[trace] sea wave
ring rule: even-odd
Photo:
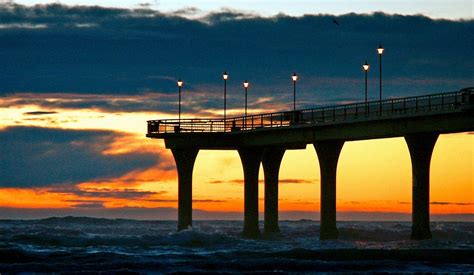
[[[365,271],[369,270],[386,271],[457,271],[464,272],[474,270],[474,223],[452,222],[435,222],[431,224],[433,240],[413,241],[409,239],[411,227],[410,222],[338,222],[339,240],[319,241],[319,223],[314,221],[280,221],[281,234],[262,234],[258,239],[246,239],[241,236],[242,221],[195,221],[193,228],[177,232],[175,221],[160,221],[117,220],[68,217],[26,221],[6,220],[0,221],[0,272],[39,271],[47,272],[66,271],[74,272],[81,271],[152,271],[175,272],[216,271],[238,272],[249,271],[273,272],[278,271]]]

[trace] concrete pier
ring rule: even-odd
[[[172,153],[174,157],[177,169],[178,175],[178,230],[182,230],[186,229],[192,225],[192,177],[195,160],[199,150],[195,148],[188,148],[184,149],[171,149]]]
[[[268,233],[279,232],[278,219],[278,189],[279,173],[281,162],[285,152],[285,150],[277,147],[272,147],[265,149],[262,159],[262,165],[264,170],[265,188],[265,199],[264,203],[265,207],[264,212],[264,231]]]
[[[321,240],[334,239],[338,239],[338,231],[336,225],[336,180],[337,164],[340,153],[345,141],[334,140],[332,141],[321,141],[313,143],[313,144],[318,156],[320,169],[321,199],[320,216],[321,214],[320,237]]]
[[[258,237],[260,232],[258,222],[258,180],[260,164],[263,152],[263,148],[257,147],[251,147],[249,148],[239,148],[238,151],[242,163],[244,174],[244,227],[243,234],[245,237],[254,238]]]
[[[192,172],[195,159],[199,150],[238,150],[244,170],[244,235],[253,238],[259,235],[258,210],[258,178],[260,163],[263,165],[265,177],[265,218],[264,227],[266,232],[278,232],[278,175],[281,162],[285,150],[294,150],[305,149],[308,144],[313,144],[319,159],[321,174],[321,218],[320,239],[334,239],[338,237],[338,231],[336,225],[336,177],[338,159],[345,141],[354,141],[387,138],[404,137],[409,148],[412,164],[412,174],[413,180],[412,239],[431,239],[429,220],[429,176],[431,155],[438,135],[474,131],[474,88],[466,88],[456,92],[391,99],[379,101],[320,107],[310,109],[287,111],[221,119],[164,119],[148,121],[147,137],[164,140],[166,148],[172,150],[178,170],[179,193],[178,230],[188,228],[192,223]],[[378,112],[369,112],[364,116],[360,116],[360,111],[367,106],[382,106],[384,112],[381,117]],[[298,120],[293,119],[298,113]]]
[[[411,238],[415,240],[427,239],[431,239],[432,237],[430,229],[430,198],[429,194],[430,184],[430,165],[432,153],[436,142],[439,135],[436,133],[424,133],[422,134],[413,134],[405,136],[405,139],[409,149],[412,166],[412,231]]]

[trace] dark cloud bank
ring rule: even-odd
[[[0,187],[41,187],[62,184],[72,185],[90,180],[116,177],[137,169],[144,169],[156,164],[159,160],[159,156],[151,153],[131,153],[116,155],[104,155],[102,152],[109,147],[113,140],[123,134],[110,131],[87,131],[26,127],[10,127],[0,132]],[[82,193],[77,195],[88,195]]]
[[[325,15],[309,15],[298,17],[280,15],[269,18],[229,11],[216,12],[195,20],[187,19],[175,13],[167,14],[145,9],[133,10],[78,6],[72,7],[57,4],[28,7],[3,3],[0,7],[0,84],[0,95],[22,92],[53,92],[137,94],[149,91],[175,93],[175,78],[182,77],[186,82],[186,89],[200,90],[215,94],[208,97],[210,102],[206,107],[220,104],[221,72],[226,68],[231,74],[229,85],[230,105],[241,104],[240,80],[247,79],[252,82],[252,97],[272,96],[281,102],[290,98],[290,75],[294,70],[300,74],[299,99],[307,105],[313,105],[340,100],[358,100],[362,98],[363,77],[360,66],[367,59],[373,65],[370,76],[370,96],[376,97],[378,61],[375,49],[381,41],[386,49],[384,61],[385,96],[409,95],[456,90],[473,85],[474,61],[474,20],[455,21],[431,19],[420,15],[412,16],[392,15],[377,13],[369,15],[349,14],[339,16]],[[332,18],[336,18],[340,25],[333,24]]]

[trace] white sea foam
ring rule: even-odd
[[[66,261],[74,261],[83,270],[95,271],[107,268],[114,271],[123,269],[143,271],[158,270],[166,272],[179,271],[221,271],[214,269],[219,268],[230,272],[257,271],[331,271],[335,270],[356,271],[376,270],[381,271],[468,271],[474,268],[474,244],[474,223],[452,222],[435,222],[431,224],[433,240],[419,241],[410,240],[411,222],[338,222],[340,239],[329,241],[319,241],[319,223],[312,221],[281,221],[279,234],[262,234],[258,239],[246,239],[241,236],[242,221],[195,221],[192,228],[177,233],[176,222],[154,221],[115,220],[67,217],[33,221],[0,221],[0,271],[78,271],[73,267],[66,267]],[[142,267],[133,267],[139,262]]]

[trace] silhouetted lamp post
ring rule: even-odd
[[[293,73],[292,78],[291,76],[293,83],[293,88],[294,102],[293,107],[294,107],[293,109],[295,112],[296,108],[296,83],[298,79],[298,75],[297,77],[296,73]]]
[[[379,110],[380,116],[382,113],[382,75],[382,55],[384,51],[384,49],[381,44],[380,44],[377,50],[379,57],[379,68],[380,72],[379,73],[380,77],[379,82]]]
[[[246,79],[243,84],[243,86],[245,90],[245,116],[247,116],[247,95],[248,91],[249,83]]]
[[[226,71],[225,71],[222,76],[224,81],[224,126],[225,128],[226,112],[226,86],[227,80],[229,76]]]
[[[367,63],[367,59],[365,63],[363,66],[362,65],[365,75],[365,109],[366,117],[368,114],[368,110],[367,106],[368,100],[368,71],[370,67],[371,66]]]
[[[177,82],[179,97],[178,106],[179,104],[179,110],[178,112],[179,118],[178,121],[180,126],[181,118],[181,89],[184,83],[180,78]]]

